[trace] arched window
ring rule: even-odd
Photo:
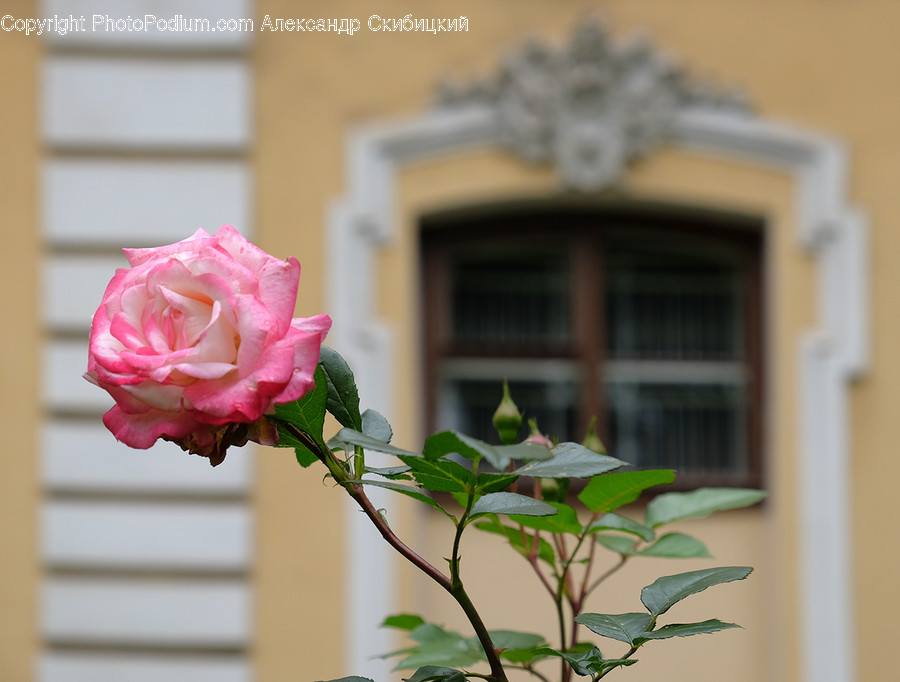
[[[491,423],[503,379],[508,379],[515,400],[544,433],[566,440],[580,440],[593,416],[611,453],[640,467],[677,469],[680,485],[762,485],[760,417],[762,396],[761,265],[763,226],[759,218],[642,204],[582,207],[524,204],[477,211],[458,210],[424,217],[421,221],[421,255],[426,299],[424,339],[429,428],[453,428],[496,442]]]

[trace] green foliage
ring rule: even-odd
[[[544,656],[536,654],[536,650],[545,647],[547,643],[544,637],[538,634],[506,630],[494,630],[490,632],[491,638],[496,648],[501,651],[501,658],[517,663],[532,663]]]
[[[487,443],[452,430],[439,432],[427,438],[423,451],[424,457],[429,460],[437,460],[450,455],[456,454],[470,460],[477,461],[484,457],[490,461],[494,457],[493,446]]]
[[[649,641],[711,633],[739,627],[731,623],[727,623],[714,619],[693,623],[666,625],[658,629],[654,628],[655,618],[648,613],[630,613],[615,615],[587,613],[576,616],[575,621],[601,636],[623,642],[636,649]]]
[[[467,493],[473,488],[472,472],[451,459],[427,459],[414,455],[402,455],[398,457],[410,468],[410,474],[416,482],[427,490],[445,492],[456,492]]]
[[[529,460],[549,459],[553,456],[546,447],[530,443],[524,443],[515,445],[495,446],[480,440],[452,430],[435,433],[427,439],[422,453],[426,459],[435,460],[451,455],[459,455],[474,462],[479,462],[482,458],[498,471],[505,470],[513,459]]]
[[[599,649],[591,647],[587,649],[567,652],[562,652],[548,648],[542,651],[547,655],[561,657],[569,663],[575,673],[581,676],[592,676],[595,680],[603,676],[615,668],[632,665],[637,662],[636,659],[605,659]]]
[[[361,421],[362,425],[361,430],[364,434],[368,435],[375,439],[384,443],[389,443],[394,435],[391,427],[386,418],[378,412],[372,409],[368,409],[362,414]]]
[[[655,533],[651,528],[625,517],[612,513],[606,513],[598,519],[590,524],[588,528],[589,532],[595,532],[605,530],[613,530],[620,531],[631,534],[647,542],[651,542],[655,537]]]
[[[550,503],[541,503],[556,510],[553,516],[542,515],[538,518],[521,517],[516,515],[510,516],[511,520],[524,527],[554,533],[565,533],[577,535],[582,532],[582,525],[578,519],[575,510],[571,507],[562,503],[554,502]]]
[[[411,678],[403,678],[404,682],[466,682],[467,678],[463,672],[446,667],[429,665],[419,668]]]
[[[476,480],[476,490],[481,494],[485,494],[503,491],[516,481],[518,477],[511,474],[478,474]]]
[[[323,346],[321,350],[319,364],[323,371],[327,387],[327,409],[342,426],[358,430],[363,430],[363,423],[359,408],[360,404],[358,392],[353,373],[342,356],[330,348]]]
[[[470,518],[485,514],[507,514],[525,518],[536,517],[545,517],[557,514],[557,510],[554,506],[528,496],[507,492],[498,492],[485,495],[477,499],[472,506]]]
[[[326,379],[321,363],[314,374],[315,387],[299,400],[276,406],[275,416],[277,420],[279,437],[282,446],[294,448],[298,462],[306,468],[319,458],[307,445],[299,440],[285,427],[283,422],[289,423],[301,431],[309,435],[312,441],[324,447],[323,433],[327,395]]]
[[[595,536],[596,541],[607,549],[624,557],[633,555],[636,549],[637,543],[634,539],[617,535],[610,535],[600,533]]]
[[[521,476],[529,476],[537,478],[586,478],[610,471],[626,465],[626,463],[610,456],[599,454],[577,443],[565,442],[552,448],[552,458],[548,460],[530,462],[520,467],[513,472]]]
[[[620,641],[632,646],[646,641],[644,634],[652,628],[652,616],[645,613],[629,613],[617,615],[586,613],[576,617],[575,622],[585,626],[598,635]]]
[[[382,627],[390,627],[406,631],[410,631],[426,622],[421,617],[415,614],[394,614],[386,618],[382,623]]]
[[[739,628],[736,624],[723,622],[716,619],[710,619],[702,622],[683,624],[670,624],[653,631],[645,634],[646,639],[653,640],[713,633],[726,629]]]
[[[674,470],[646,470],[642,471],[628,471],[611,473],[605,476],[596,476],[592,478],[577,498],[591,511],[610,512],[636,500],[643,491],[656,485],[673,483],[675,476]]]
[[[457,632],[449,631],[430,623],[423,623],[407,633],[408,637],[414,641],[415,645],[392,653],[387,656],[404,656],[396,665],[396,670],[412,670],[425,666],[438,666],[459,667],[470,666],[484,659],[484,653],[480,648],[477,640],[466,638]]]
[[[400,614],[386,619],[383,625],[405,630],[409,638],[416,643],[412,646],[387,654],[383,658],[403,656],[394,669],[400,670],[421,669],[421,666],[442,667],[467,667],[486,660],[486,656],[476,637],[467,638],[461,634],[424,621],[410,614]],[[538,634],[506,630],[492,630],[489,634],[496,649],[501,650],[501,657],[513,663],[530,663],[546,656],[535,651],[548,646],[545,638]]]
[[[349,428],[342,428],[329,442],[329,446],[333,449],[337,448],[341,449],[345,449],[347,445],[352,446],[358,446],[373,451],[396,455],[410,455],[416,457],[420,457],[417,454],[394,446],[371,435]]]
[[[752,569],[744,567],[726,567],[694,571],[661,578],[642,590],[641,599],[649,613],[604,614],[588,613],[577,614],[573,621],[586,627],[596,634],[627,644],[631,648],[620,661],[631,660],[631,655],[648,641],[712,633],[739,626],[713,619],[693,623],[671,624],[657,628],[657,619],[677,603],[712,586],[746,578]],[[604,664],[597,650],[596,655],[577,663],[586,672],[578,674],[600,674],[599,666]]]
[[[659,496],[650,502],[647,509],[646,524],[654,528],[662,525],[689,518],[702,518],[719,511],[741,508],[755,504],[765,498],[766,493],[762,491],[730,488],[703,488],[691,492],[681,493],[667,493]]]
[[[745,579],[752,571],[751,567],[721,567],[717,568],[698,570],[660,578],[650,585],[643,588],[641,592],[641,600],[649,612],[655,617],[665,613],[675,604],[688,597],[715,585]]]
[[[705,545],[697,539],[683,533],[673,532],[661,537],[648,547],[637,552],[641,556],[649,556],[665,558],[707,558],[711,557]]]
[[[556,560],[554,550],[548,541],[541,537],[523,532],[522,528],[505,525],[495,516],[488,516],[486,520],[481,520],[473,525],[482,531],[500,535],[506,538],[513,549],[528,558],[534,552],[537,558],[552,566]]]
[[[550,447],[535,442],[513,443],[509,436],[513,423],[501,424],[506,430],[505,445],[496,446],[453,430],[436,433],[426,440],[421,453],[391,445],[393,431],[384,416],[373,410],[360,411],[359,398],[352,371],[337,352],[323,347],[314,389],[298,401],[275,408],[282,447],[293,447],[304,467],[320,459],[338,483],[357,499],[386,539],[393,537],[381,513],[365,504],[364,488],[374,486],[412,498],[446,515],[456,528],[452,555],[446,559],[450,574],[446,576],[402,545],[389,540],[401,553],[436,580],[460,603],[476,630],[474,638],[445,629],[410,613],[390,616],[383,625],[405,631],[413,644],[387,655],[400,658],[397,669],[414,671],[406,682],[466,682],[469,678],[499,679],[495,671],[507,665],[527,670],[542,678],[532,667],[549,657],[560,658],[577,674],[598,680],[618,668],[635,664],[634,653],[649,641],[711,633],[739,626],[715,619],[658,626],[657,620],[677,603],[714,585],[745,579],[753,569],[745,567],[711,568],[662,577],[642,589],[640,597],[647,613],[604,614],[583,612],[585,600],[600,582],[634,558],[709,558],[709,551],[700,540],[675,530],[658,535],[661,526],[755,504],[765,497],[763,492],[723,488],[708,488],[686,493],[663,493],[648,503],[643,522],[613,512],[637,500],[649,488],[674,482],[673,470],[620,470],[626,463],[580,444],[567,442]],[[486,630],[463,589],[459,548],[461,537],[468,525],[501,537],[531,564],[557,608],[561,641],[573,641],[576,624],[630,648],[621,655],[607,659],[591,642],[558,650],[551,648],[542,635],[505,630]],[[567,492],[571,479],[590,479],[577,497],[587,511],[580,516]],[[365,466],[366,451],[388,454],[400,460],[395,466]],[[606,567],[599,579],[590,575],[602,562],[597,544],[615,554],[618,562]],[[326,444],[322,437],[326,410],[343,426]],[[465,511],[453,513],[443,507],[448,493]],[[492,676],[465,670],[470,666],[488,662]],[[520,476],[535,479],[534,487],[518,489]],[[330,682],[373,682],[367,678],[347,677]],[[344,463],[334,458],[338,450],[346,454]],[[596,447],[605,450],[590,428]],[[566,623],[564,605],[568,605],[570,620]]]

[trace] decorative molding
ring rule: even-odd
[[[850,560],[853,541],[847,471],[851,455],[847,392],[850,383],[868,367],[867,223],[865,217],[849,205],[846,193],[847,162],[844,147],[834,139],[749,115],[744,106],[719,106],[715,97],[666,109],[665,124],[651,124],[643,147],[630,139],[619,158],[628,161],[652,149],[659,140],[790,174],[797,182],[796,217],[799,245],[812,256],[818,270],[818,316],[801,342],[800,410],[801,422],[797,467],[817,475],[801,477],[799,523],[803,545],[798,548],[799,572],[797,588],[804,638],[800,662],[805,682],[855,682],[853,629],[854,609]],[[499,113],[500,89],[473,86],[465,94],[445,95],[439,108],[414,119],[352,131],[347,142],[348,192],[331,210],[328,224],[330,272],[357,272],[352,281],[336,276],[331,280],[329,308],[337,321],[329,339],[358,368],[357,378],[364,400],[392,418],[394,401],[389,377],[394,355],[392,329],[375,315],[378,283],[374,265],[379,252],[392,242],[396,228],[394,196],[395,178],[412,159],[437,158],[471,148],[509,148],[511,135]],[[366,564],[372,574],[354,573],[350,580],[347,672],[372,671],[372,656],[386,649],[368,630],[391,611],[393,591],[390,550],[356,513],[348,513],[350,565]],[[523,157],[537,162],[556,161],[565,186],[599,188],[619,177],[625,166],[617,162],[567,171],[558,156],[547,156],[560,145],[554,138],[558,116],[536,119],[530,141],[522,142]],[[613,133],[609,123],[579,110],[586,126],[596,125],[593,144],[602,145]],[[550,77],[533,87],[557,89]],[[375,578],[381,587],[375,595],[368,587]],[[386,667],[374,677],[391,675]],[[377,504],[389,508],[389,499]]]
[[[619,181],[628,163],[647,154],[671,138],[677,114],[690,109],[726,111],[732,114],[747,114],[749,110],[741,93],[724,91],[707,82],[692,79],[675,61],[657,52],[645,36],[615,43],[602,22],[590,21],[578,26],[567,44],[559,48],[532,41],[506,59],[494,79],[457,87],[445,82],[439,90],[439,106],[447,110],[475,103],[490,106],[497,120],[499,144],[529,162],[552,163],[558,168],[562,185],[584,191],[597,190]]]

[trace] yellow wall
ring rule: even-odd
[[[38,502],[37,473],[38,393],[37,371],[38,323],[37,269],[39,250],[37,223],[37,189],[38,155],[36,101],[37,71],[41,45],[32,38],[16,33],[0,35],[0,62],[3,66],[3,104],[0,109],[0,233],[5,241],[0,251],[0,289],[3,293],[0,356],[0,431],[3,435],[0,453],[0,555],[2,559],[0,578],[0,679],[30,680],[37,646],[36,616],[38,572],[36,529]],[[9,10],[18,16],[32,16],[33,2],[14,2]]]

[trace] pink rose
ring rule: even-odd
[[[118,269],[106,290],[92,323],[86,378],[109,392],[117,404],[104,415],[103,421],[117,439],[134,448],[148,448],[159,438],[174,441],[187,451],[208,457],[214,466],[223,461],[228,445],[242,445],[249,440],[272,443],[278,435],[264,415],[273,411],[275,405],[299,399],[312,388],[322,342],[332,323],[328,315],[292,319],[301,268],[296,259],[278,260],[256,247],[230,226],[223,226],[213,237],[201,228],[187,240],[158,248],[124,249],[132,269]]]

